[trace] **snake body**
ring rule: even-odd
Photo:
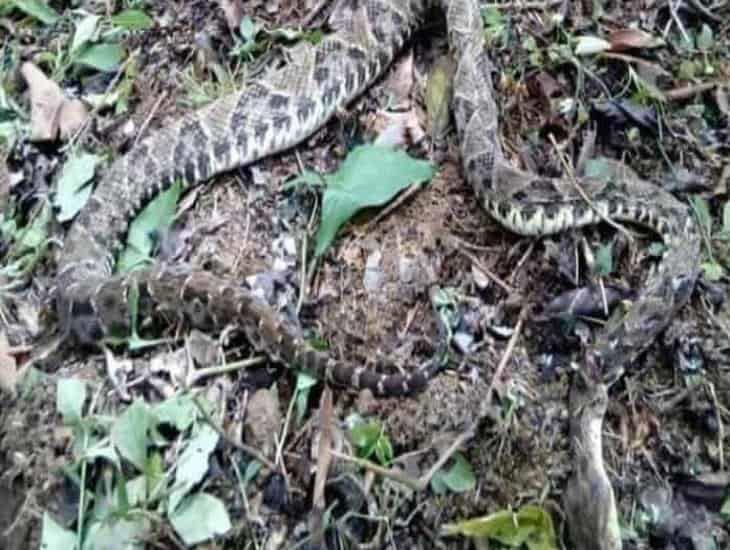
[[[321,127],[337,110],[357,97],[383,73],[432,7],[439,6],[446,16],[450,47],[457,63],[452,103],[465,175],[484,209],[505,228],[522,235],[546,235],[611,219],[633,222],[650,228],[662,237],[667,250],[631,309],[601,332],[588,354],[597,362],[627,364],[643,351],[688,297],[696,278],[700,240],[688,209],[672,195],[626,172],[606,181],[581,180],[581,194],[570,180],[544,178],[517,170],[506,161],[500,147],[498,113],[491,82],[492,67],[484,43],[479,6],[477,0],[348,0],[338,2],[329,20],[333,32],[316,45],[303,44],[293,49],[288,63],[247,84],[244,88],[151,134],[113,163],[68,231],[59,269],[57,306],[61,320],[72,335],[83,343],[92,343],[116,331],[129,329],[128,292],[137,286],[143,299],[183,312],[196,324],[219,326],[236,320],[256,347],[283,364],[311,369],[317,377],[332,383],[373,390],[377,395],[401,395],[420,390],[439,368],[435,361],[409,374],[387,375],[344,363],[308,346],[298,328],[244,287],[188,267],[155,266],[124,275],[111,275],[115,257],[121,249],[130,222],[151,199],[180,179],[188,188],[213,176],[295,146]]]

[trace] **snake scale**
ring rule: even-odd
[[[153,198],[178,179],[190,187],[215,175],[293,147],[323,126],[339,109],[358,96],[382,74],[431,10],[438,7],[445,13],[450,47],[456,63],[452,104],[465,175],[484,209],[505,228],[523,236],[542,236],[611,219],[627,221],[647,227],[664,239],[665,254],[628,310],[601,330],[587,353],[587,359],[611,370],[629,364],[647,347],[689,297],[698,273],[700,238],[688,208],[670,194],[622,169],[608,181],[581,180],[582,193],[573,180],[542,177],[515,169],[506,160],[500,147],[498,113],[491,81],[493,69],[484,43],[478,0],[340,0],[328,20],[332,31],[316,45],[302,44],[292,49],[288,63],[270,70],[241,89],[152,133],[110,166],[67,234],[57,276],[57,308],[62,325],[77,341],[89,345],[114,332],[129,330],[128,292],[136,286],[142,299],[183,313],[195,324],[218,326],[235,321],[240,324],[254,347],[285,365],[310,369],[320,379],[339,385],[370,389],[377,395],[400,396],[421,390],[438,370],[438,361],[430,362],[408,374],[383,374],[338,360],[307,345],[300,328],[242,286],[189,267],[158,265],[123,275],[111,275],[131,219]]]

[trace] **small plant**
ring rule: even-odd
[[[87,385],[80,380],[66,379],[59,382],[57,390],[57,408],[67,426],[71,428],[74,440],[73,450],[75,462],[66,468],[66,474],[79,489],[79,509],[75,532],[62,527],[48,514],[44,514],[41,546],[48,550],[67,550],[71,548],[135,548],[151,532],[154,523],[167,519],[179,537],[190,546],[229,531],[231,523],[222,501],[210,494],[195,489],[209,469],[209,458],[218,443],[219,435],[204,419],[201,410],[202,405],[189,395],[177,395],[155,406],[136,400],[116,418],[96,412],[94,398],[87,407]],[[175,463],[166,467],[163,458],[174,445]],[[104,472],[95,487],[89,487],[91,471]],[[160,429],[163,425],[178,435],[173,439],[163,436]]]

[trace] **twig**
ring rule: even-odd
[[[238,442],[232,439],[220,428],[200,402],[198,395],[193,395],[193,402],[196,406],[206,422],[210,427],[214,429],[219,436],[229,444],[235,448],[251,456],[263,464],[273,472],[277,471],[276,466],[271,462],[258,450],[246,444]]]
[[[698,94],[714,89],[720,82],[714,81],[712,82],[708,82],[685,86],[677,88],[664,92],[664,96],[668,99],[681,101],[692,97]]]
[[[483,410],[486,411],[491,407],[492,399],[492,394],[498,379],[500,379],[505,368],[514,351],[514,348],[521,333],[524,321],[530,308],[526,303],[520,311],[516,325],[499,363],[493,375],[486,393],[486,400]]]
[[[423,183],[415,183],[410,186],[385,208],[374,217],[368,224],[365,229],[366,233],[371,231],[374,225],[387,216],[402,204],[409,198],[422,188]]]
[[[165,100],[167,96],[167,92],[163,91],[152,107],[149,113],[144,120],[138,131],[133,144],[133,147],[136,147],[139,141],[143,135],[147,127],[158,110],[163,100]]]
[[[329,0],[320,0],[309,12],[301,21],[301,26],[305,27],[309,26],[316,17],[324,8],[329,2]]]
[[[480,8],[485,9],[512,10],[535,10],[546,9],[561,4],[563,0],[526,1],[520,1],[518,0],[513,2],[495,3],[480,3]]]
[[[494,273],[481,263],[478,258],[469,252],[463,249],[463,247],[456,245],[456,250],[470,260],[475,267],[486,276],[501,288],[508,294],[514,294],[515,290]]]
[[[717,433],[718,441],[718,454],[719,470],[722,471],[725,469],[724,464],[724,426],[722,421],[722,417],[714,385],[712,382],[707,382],[707,387],[713,402],[713,407],[715,411],[716,420],[718,424],[718,429]]]
[[[677,5],[673,0],[669,0],[668,4],[671,15],[674,22],[677,26],[686,44],[692,44],[692,41],[688,35],[678,15],[677,10]]]
[[[267,360],[265,356],[260,356],[226,364],[194,370],[186,379],[186,386],[191,387],[204,378],[211,376],[223,374],[243,369],[262,364]]]
[[[129,65],[135,58],[135,54],[131,54],[119,68],[113,78],[109,83],[102,98],[90,113],[84,122],[68,142],[60,151],[65,151],[71,149],[80,138],[86,131],[94,118],[102,108],[114,88],[117,84]]]
[[[408,475],[397,469],[391,469],[383,467],[367,460],[347,455],[334,450],[329,450],[333,456],[358,465],[381,476],[403,484],[416,491],[421,491],[427,488],[432,478],[461,446],[467,440],[472,437],[476,428],[476,423],[472,423],[467,429],[458,436],[455,439],[446,451],[444,451],[434,465],[423,475],[417,478]]]
[[[581,197],[589,206],[601,219],[622,233],[632,242],[634,241],[633,235],[623,226],[602,213],[594,204],[579,184],[571,167],[560,150],[552,133],[550,133],[549,138],[568,177],[568,179]]]

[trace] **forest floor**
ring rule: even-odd
[[[89,181],[148,132],[239,87],[298,46],[320,40],[333,3],[310,0],[76,2],[12,0],[0,8],[0,500],[0,548],[94,548],[178,547],[231,548],[486,548],[570,548],[562,494],[574,467],[568,429],[568,393],[584,340],[602,328],[607,303],[618,308],[635,297],[658,257],[656,237],[636,227],[633,240],[607,224],[538,239],[514,236],[488,217],[463,177],[453,125],[447,116],[449,72],[445,26],[438,16],[420,30],[381,79],[313,136],[292,150],[215,178],[183,196],[154,204],[145,239],[169,261],[185,262],[256,288],[283,311],[298,317],[310,336],[337,357],[375,369],[386,361],[407,372],[430,360],[448,341],[447,365],[423,392],[408,398],[374,398],[370,392],[331,388],[255,354],[235,330],[205,334],[173,320],[140,320],[140,334],[161,342],[86,350],[68,343],[54,314],[54,280],[67,224],[88,196]],[[516,166],[551,177],[600,170],[602,157],[619,160],[689,205],[703,233],[702,274],[689,302],[662,336],[611,387],[603,431],[603,458],[616,498],[623,548],[729,548],[730,544],[730,303],[730,5],[686,0],[661,2],[547,1],[484,4],[484,29],[494,63],[504,153]],[[395,149],[392,176],[428,166],[430,182],[406,180],[385,207],[359,209],[320,256],[323,190],[291,180],[306,171],[352,177],[355,201],[369,207],[368,185],[384,186],[349,155],[358,148],[370,160],[375,147]],[[599,301],[573,301],[581,288],[600,288]],[[480,536],[449,535],[447,523]],[[449,458],[435,473],[429,471],[442,455]],[[443,454],[457,440],[457,453]]]

